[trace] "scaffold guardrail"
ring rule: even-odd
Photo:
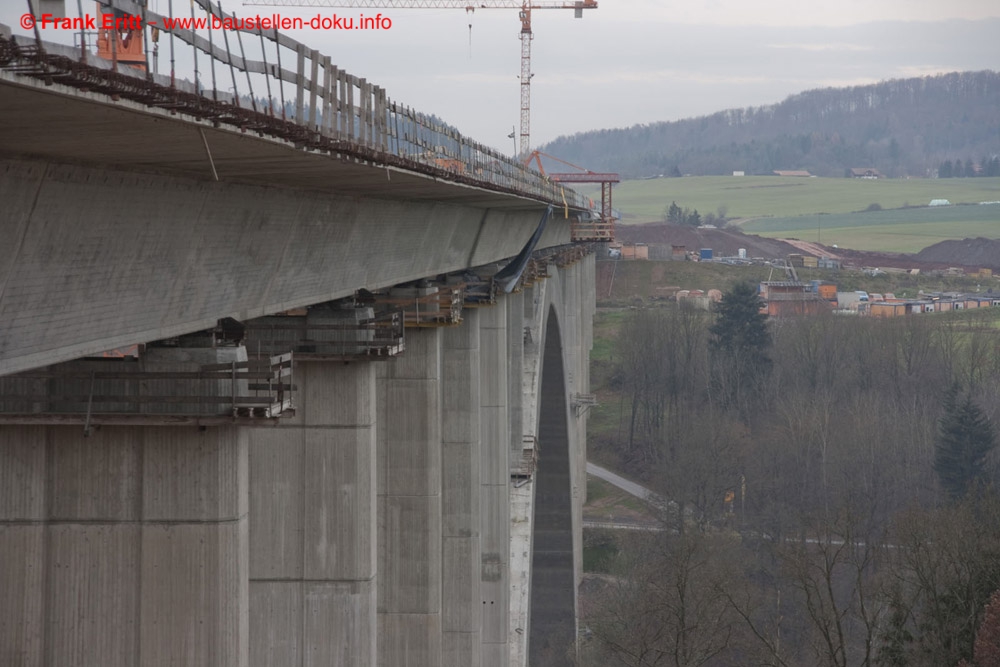
[[[48,424],[81,423],[85,424],[124,423],[163,425],[190,423],[225,423],[235,421],[273,420],[293,412],[292,353],[237,361],[199,365],[193,370],[146,370],[138,358],[84,359],[0,378],[0,423]]]
[[[400,308],[376,313],[370,317],[338,324],[321,324],[309,321],[306,316],[272,317],[246,322],[247,348],[255,353],[266,355],[291,347],[298,361],[321,360],[369,360],[388,359],[401,353],[405,349],[404,314]]]
[[[448,285],[436,285],[426,288],[405,288],[392,290],[387,294],[379,294],[374,297],[378,305],[403,310],[404,323],[406,327],[429,327],[455,325],[462,323],[462,309],[464,305],[464,283]],[[416,293],[410,294],[400,292],[411,290]],[[426,289],[427,293],[419,293]]]

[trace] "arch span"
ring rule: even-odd
[[[539,452],[535,480],[535,507],[533,529],[532,577],[530,606],[529,665],[570,665],[568,650],[576,639],[576,575],[574,565],[573,503],[569,429],[569,410],[562,338],[554,306],[550,306],[542,355],[542,369],[539,399],[538,430]]]

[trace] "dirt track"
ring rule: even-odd
[[[665,223],[649,223],[641,225],[621,225],[616,227],[616,239],[624,243],[637,243],[683,245],[687,251],[697,251],[702,248],[712,248],[716,256],[735,256],[740,248],[746,249],[748,257],[778,258],[798,251],[794,246],[779,240],[744,234],[737,229],[702,229]]]

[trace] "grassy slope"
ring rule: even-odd
[[[672,178],[624,182],[614,189],[614,204],[623,214],[625,223],[661,220],[664,210],[672,201],[705,214],[725,207],[728,218],[756,218],[742,225],[747,232],[770,236],[817,240],[818,232],[823,243],[865,250],[905,252],[914,252],[945,239],[976,237],[1000,238],[1000,206],[962,206],[910,209],[845,217],[877,203],[882,209],[900,209],[906,206],[924,206],[932,199],[947,199],[955,204],[1000,200],[1000,178],[881,180],[834,178],[704,177]],[[880,228],[892,224],[891,230]]]
[[[926,205],[931,199],[942,198],[950,200],[953,204],[1000,200],[1000,178],[881,180],[834,178],[805,178],[750,176],[746,177],[702,177],[670,178],[623,182],[614,188],[614,205],[624,213],[626,223],[661,220],[664,209],[674,200],[679,206],[695,209],[702,213],[716,212],[720,205],[726,206],[730,218],[782,217],[823,213],[847,213],[866,209],[870,204],[877,203],[884,209]]]
[[[811,241],[819,240],[825,244],[874,251],[915,252],[946,239],[982,237],[1000,239],[1000,205],[984,206],[971,205],[912,209],[900,209],[844,214],[799,216],[783,218],[763,218],[747,222],[742,227],[745,232],[767,237],[794,238]]]

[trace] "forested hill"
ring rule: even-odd
[[[983,71],[884,81],[874,85],[820,89],[800,93],[774,105],[722,111],[709,116],[616,129],[591,131],[557,139],[539,150],[597,171],[618,171],[625,179],[686,174],[701,175],[726,175],[738,170],[750,174],[768,174],[775,170],[806,170],[818,176],[841,176],[850,168],[875,168],[888,177],[933,175],[945,161],[956,162],[979,173],[979,165],[1000,154],[1000,72]]]

